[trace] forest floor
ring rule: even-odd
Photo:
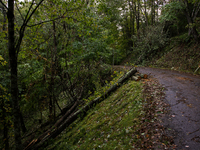
[[[176,149],[181,150],[199,150],[200,146],[200,125],[199,127],[200,121],[200,76],[196,76],[189,74],[171,70],[159,69],[155,68],[143,67],[138,67],[137,70],[141,73],[146,74],[150,74],[151,78],[156,78],[161,85],[165,88],[165,95],[164,102],[168,104],[168,112],[161,117],[161,123],[165,129],[165,131],[169,137],[172,137],[175,145],[176,145]]]

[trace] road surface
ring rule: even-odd
[[[162,119],[164,127],[169,130],[169,134],[174,137],[174,141],[177,146],[177,150],[200,150],[200,77],[185,73],[181,73],[177,71],[171,70],[167,70],[154,68],[142,67],[137,67],[137,69],[140,73],[147,74],[157,79],[160,83],[166,89],[165,91],[166,95],[165,100],[170,106],[170,110],[169,114]]]

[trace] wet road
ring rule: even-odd
[[[168,115],[163,120],[163,124],[166,128],[166,130],[171,130],[171,134],[173,134],[174,140],[178,150],[200,150],[200,77],[192,75],[185,73],[180,73],[176,71],[159,69],[153,68],[138,67],[137,70],[141,73],[145,74],[149,74],[153,77],[158,79],[165,89],[166,96],[165,100],[170,106],[170,111]]]

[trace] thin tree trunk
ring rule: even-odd
[[[55,71],[57,64],[57,43],[56,34],[56,30],[55,21],[53,21],[53,25],[54,39],[54,53],[53,51],[54,55],[53,53],[54,60],[53,69],[53,94],[52,92],[53,96],[53,101],[54,115],[54,120],[55,122],[56,113],[56,109],[55,105],[56,101],[54,93],[54,81]]]
[[[136,19],[137,25],[137,32],[138,32],[140,27],[139,23],[140,17],[140,0],[138,0],[137,4],[138,2],[137,15]]]
[[[151,24],[154,25],[155,19],[155,7],[154,0],[151,0]]]
[[[196,29],[196,26],[194,25],[194,21],[192,17],[188,7],[190,7],[188,5],[188,1],[186,0],[184,2],[186,6],[185,13],[188,23],[189,27],[188,34],[190,37],[192,35],[194,37],[195,41],[199,42],[199,34]],[[194,17],[196,17],[195,15]],[[198,9],[197,10],[198,12]]]
[[[20,122],[22,131],[24,134],[27,130],[24,122],[23,116],[21,112],[19,112],[20,116]]]
[[[135,34],[134,25],[135,27],[135,23],[134,12],[135,14],[133,7],[134,3],[133,0],[132,1],[132,5],[130,5],[131,9],[131,15],[132,13],[131,20],[131,35],[134,35]]]
[[[4,142],[4,146],[5,150],[9,150],[9,145],[8,132],[8,125],[5,119],[4,121],[4,131],[3,129],[4,134],[3,138]],[[2,113],[5,113],[5,109],[4,112]],[[4,115],[3,117],[5,117]]]
[[[159,0],[157,0],[157,24],[159,22],[158,17],[159,19],[159,12],[158,14],[159,10]]]
[[[21,136],[20,125],[20,116],[19,112],[20,112],[18,99],[18,83],[17,64],[17,55],[14,43],[15,42],[14,33],[14,0],[9,0],[8,3],[8,11],[7,15],[8,21],[8,46],[9,56],[11,79],[11,96],[13,115],[14,129],[15,145],[15,149],[17,150],[21,150],[22,148]]]
[[[4,100],[1,96],[0,100],[1,104],[2,115],[2,119],[1,117],[3,124],[3,137],[2,141],[4,141],[3,144],[4,144],[4,148],[5,150],[9,150],[9,144],[8,133],[8,129],[9,127],[7,122],[5,118],[6,118],[7,114],[5,108],[6,107],[5,104]],[[0,88],[0,95],[4,95],[4,93]]]
[[[145,14],[145,22],[147,27],[148,25],[148,18],[146,8],[147,10],[146,6],[147,8],[146,4],[147,6],[146,1],[147,0],[144,0],[144,4]]]

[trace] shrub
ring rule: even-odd
[[[154,26],[149,26],[144,29],[140,30],[137,37],[136,36],[132,36],[132,41],[133,39],[134,45],[133,50],[136,62],[136,64],[139,64],[145,61],[151,60],[154,57],[160,53],[168,40],[167,38],[167,34],[163,32],[163,25],[161,24]]]

